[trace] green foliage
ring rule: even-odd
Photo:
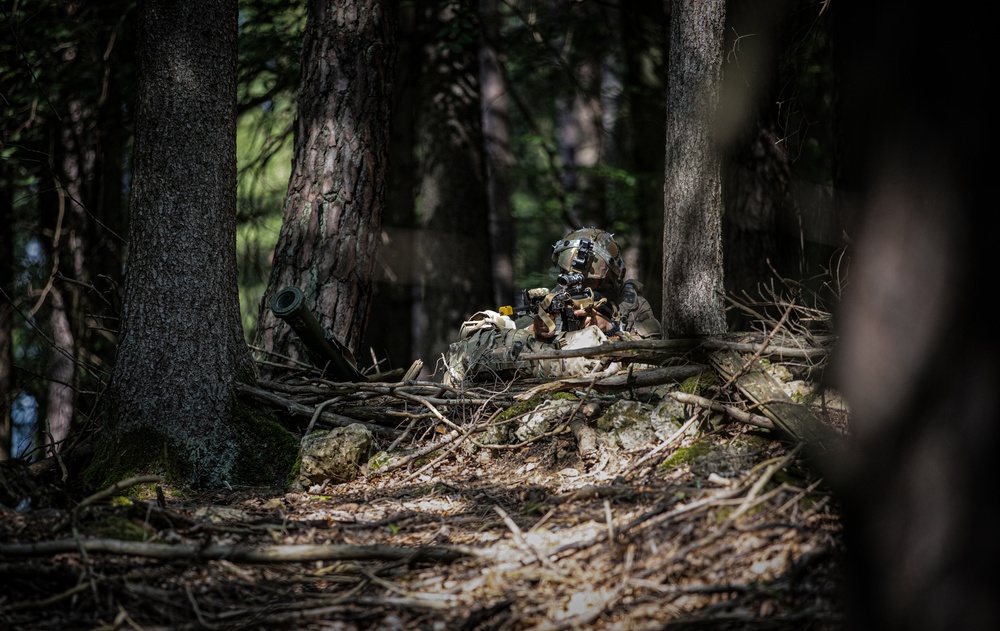
[[[291,95],[293,104],[299,78],[302,33],[305,27],[307,4],[304,0],[240,0],[239,63],[238,99],[241,114],[275,100],[287,99]]]
[[[291,171],[293,152],[293,133],[298,85],[302,34],[306,19],[306,3],[302,0],[245,0],[240,3],[239,76],[238,89],[239,115],[237,127],[237,246],[239,277],[238,281],[243,328],[248,342],[253,342],[260,303],[270,273],[272,253],[280,230],[284,200]]]
[[[440,52],[458,55],[464,52],[473,54],[477,54],[479,43],[479,29],[478,16],[470,3],[453,0],[445,3],[444,12],[448,14],[449,18],[440,22],[436,35]]]

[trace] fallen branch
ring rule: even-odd
[[[710,353],[710,360],[712,365],[722,378],[732,383],[772,421],[775,427],[793,440],[807,443],[812,451],[819,453],[831,449],[841,443],[842,437],[834,430],[825,424],[806,406],[793,401],[781,388],[776,381],[755,363],[749,363],[737,352],[726,350]]]
[[[91,504],[113,495],[123,490],[137,485],[144,484],[158,483],[163,481],[162,477],[154,475],[148,476],[139,476],[126,479],[113,484],[99,492],[92,495],[84,499],[76,507],[77,511]]]
[[[733,340],[721,335],[699,338],[685,338],[661,340],[654,339],[612,342],[596,346],[574,349],[536,351],[519,355],[520,360],[560,359],[578,357],[611,357],[642,361],[644,352],[654,353],[656,360],[683,357],[695,350],[733,350],[739,352],[759,352],[760,356],[775,357],[782,359],[813,359],[826,356],[829,352],[827,348],[804,345],[793,346],[771,345],[772,338],[764,340],[763,344],[753,342],[753,334],[745,334]]]
[[[765,429],[774,429],[775,425],[769,418],[759,415],[752,414],[738,409],[732,406],[721,404],[699,396],[687,393],[679,392],[670,392],[669,396],[681,403],[688,405],[694,405],[712,411],[726,414],[735,419],[741,422]]]
[[[701,374],[707,370],[706,366],[698,364],[691,364],[682,366],[662,367],[628,371],[593,380],[590,376],[568,378],[543,383],[515,396],[515,400],[524,401],[543,394],[576,389],[583,387],[591,387],[595,391],[601,393],[614,393],[642,387],[649,387],[682,380]]]
[[[316,413],[316,409],[278,395],[273,392],[244,384],[237,384],[238,391],[268,403],[291,415],[312,419]],[[397,436],[398,430],[344,416],[332,412],[320,410],[319,418],[333,427],[346,427],[353,424],[361,424],[378,437],[392,441]]]
[[[413,549],[375,545],[371,546],[347,545],[298,545],[249,547],[245,546],[211,545],[203,547],[191,545],[175,545],[106,539],[66,539],[23,544],[0,544],[0,557],[22,557],[47,556],[72,552],[122,555],[174,560],[182,559],[195,560],[224,560],[235,563],[257,564],[355,560],[389,560],[441,562],[449,562],[462,558],[477,555],[473,549],[451,546],[433,546]]]

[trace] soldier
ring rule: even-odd
[[[641,294],[641,283],[625,277],[626,271],[620,248],[611,233],[591,227],[571,232],[553,246],[552,260],[559,285],[554,289],[538,288],[525,291],[527,304],[516,312],[479,311],[461,326],[461,339],[450,346],[446,361],[447,381],[456,381],[490,375],[506,379],[520,374],[541,377],[556,377],[585,374],[601,368],[599,360],[583,358],[527,361],[518,359],[522,353],[550,349],[584,348],[599,345],[610,340],[661,338],[661,327],[649,303]],[[510,315],[519,315],[516,321]]]

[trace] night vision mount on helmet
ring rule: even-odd
[[[589,227],[572,232],[553,246],[552,260],[555,266],[554,272],[561,275],[572,274],[582,274],[587,285],[617,301],[622,289],[626,271],[620,248],[612,234],[595,227]]]

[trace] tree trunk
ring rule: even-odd
[[[99,450],[116,462],[141,466],[153,455],[168,450],[188,484],[215,487],[232,478],[239,453],[236,433],[230,423],[237,379],[250,379],[254,368],[241,329],[236,282],[235,229],[235,119],[237,31],[237,0],[189,0],[182,2],[144,2],[139,7],[138,88],[128,264],[118,353],[108,392],[109,415],[114,425]]]
[[[717,134],[717,114],[719,106],[725,4],[723,0],[708,1],[678,0],[672,3],[665,168],[665,208],[663,244],[663,326],[668,335],[681,337],[725,332],[721,230],[722,212],[720,158]]]
[[[508,116],[508,89],[501,63],[499,45],[501,16],[498,11],[498,0],[480,0],[479,6],[482,40],[479,53],[483,132],[485,145],[484,152],[486,163],[492,257],[492,268],[494,283],[494,302],[498,305],[507,304],[514,298],[514,229],[511,203],[510,168],[515,163],[510,147],[511,131]]]
[[[284,209],[283,223],[274,255],[272,273],[262,300],[258,324],[257,345],[273,352],[294,357],[302,356],[290,328],[276,319],[269,309],[270,298],[285,286],[298,286],[306,295],[306,304],[320,323],[357,356],[367,325],[377,253],[380,247],[382,213],[386,203],[391,99],[396,51],[395,33],[395,3],[389,0],[361,0],[334,5],[320,0],[311,0],[304,36],[302,69],[295,136],[295,156]]]
[[[398,9],[397,47],[398,51],[392,98],[392,131],[388,144],[389,157],[387,198],[382,223],[382,243],[378,253],[368,326],[362,348],[372,350],[380,360],[388,359],[388,365],[381,368],[407,368],[419,355],[414,342],[414,314],[420,286],[420,276],[416,264],[416,225],[415,194],[419,185],[418,165],[416,153],[416,115],[420,86],[421,51],[416,28],[416,8],[413,3],[401,3]]]
[[[15,398],[13,372],[13,345],[12,341],[14,308],[13,301],[14,267],[13,211],[12,188],[7,181],[7,169],[0,169],[0,213],[0,224],[9,228],[0,231],[0,348],[0,460],[10,459],[12,452],[12,407]]]
[[[418,347],[425,364],[432,367],[457,336],[460,323],[475,311],[492,307],[494,292],[492,281],[489,218],[483,151],[477,41],[440,41],[440,33],[445,32],[455,36],[476,28],[472,9],[459,4],[434,2],[425,17],[422,29],[426,54],[421,105],[417,127],[421,161],[421,182],[418,214],[423,231],[418,247],[417,263],[422,269],[422,321],[417,324],[420,337]]]
[[[603,59],[604,49],[593,46],[586,41],[587,35],[599,33],[608,17],[593,3],[572,3],[556,0],[551,3],[551,17],[555,22],[565,24],[566,33],[553,39],[550,45],[556,56],[553,62],[560,70],[565,82],[555,100],[555,133],[560,165],[559,176],[564,197],[563,220],[569,230],[592,226],[608,229],[603,180],[595,174],[604,157],[604,105],[602,101]]]
[[[49,309],[50,339],[52,346],[49,350],[46,375],[48,382],[42,442],[46,447],[46,456],[53,456],[60,450],[70,431],[75,410],[76,394],[76,373],[74,359],[76,347],[75,338],[71,331],[70,320],[63,288],[59,286],[53,286],[48,294]]]
[[[628,276],[640,280],[644,285],[643,294],[658,315],[662,302],[664,145],[666,114],[666,54],[668,47],[669,20],[664,5],[643,0],[626,0],[622,2],[623,84],[629,116],[623,118],[622,123],[627,126],[623,150],[627,170],[635,176],[634,212],[642,229],[629,236],[639,242],[638,265],[627,260]]]
[[[53,120],[51,126],[55,149],[53,159],[57,166],[52,183],[54,194],[46,196],[52,206],[45,213],[49,218],[47,229],[52,235],[49,251],[51,264],[51,274],[46,299],[49,315],[51,348],[48,363],[47,375],[49,379],[43,441],[50,456],[58,451],[70,432],[76,407],[80,380],[77,365],[85,354],[83,344],[86,327],[86,313],[94,311],[84,299],[80,287],[89,282],[87,235],[90,218],[87,212],[87,201],[93,174],[94,141],[92,137],[91,112],[79,99],[73,98],[69,102],[61,120]],[[81,284],[64,281],[71,278]]]
[[[961,11],[912,11],[905,2],[858,3],[831,3],[837,26],[839,104],[847,126],[838,132],[853,143],[851,176],[842,181],[862,220],[852,253],[850,280],[839,314],[840,343],[835,364],[837,383],[852,405],[852,438],[829,477],[843,498],[849,571],[845,578],[852,606],[845,626],[857,630],[982,631],[1000,628],[1000,574],[1000,518],[992,500],[996,493],[995,468],[1000,442],[1000,351],[986,330],[996,290],[995,143],[998,129],[991,81],[982,61],[991,59],[993,22],[970,18]],[[933,46],[910,46],[916,41],[934,42]]]

